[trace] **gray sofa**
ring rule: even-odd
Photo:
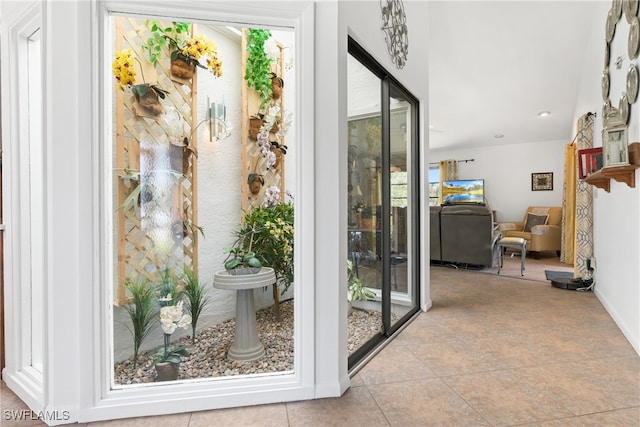
[[[495,245],[499,237],[499,233],[494,225],[492,210],[485,206],[469,205],[446,205],[441,207],[431,207],[430,217],[431,233],[430,247],[431,251],[431,260],[435,261],[460,264],[483,266],[493,266],[495,262]]]
[[[430,260],[441,260],[441,245],[440,224],[440,220],[441,206],[430,206]]]

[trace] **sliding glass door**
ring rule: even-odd
[[[348,173],[348,236],[349,272],[348,297],[350,305],[349,316],[349,369],[353,368],[397,330],[418,311],[418,205],[418,141],[417,124],[418,104],[416,99],[409,93],[368,54],[354,40],[350,39],[348,65]]]

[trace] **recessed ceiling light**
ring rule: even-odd
[[[504,137],[504,134],[499,133],[499,134],[494,135],[494,136],[496,139],[500,139]]]
[[[546,117],[550,115],[551,113],[548,111],[542,111],[538,113],[538,116],[541,117]]]

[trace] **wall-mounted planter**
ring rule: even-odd
[[[259,117],[254,116],[249,118],[249,129],[248,134],[249,138],[253,140],[257,140],[257,136],[259,133],[261,128],[264,123],[263,119]]]
[[[272,75],[271,79],[272,97],[275,101],[281,98],[283,90],[284,84],[284,80],[280,77],[275,74],[276,73],[271,73]]]
[[[181,54],[177,51],[173,51],[171,55],[171,67],[170,69],[172,77],[176,77],[182,79],[191,79],[196,71],[196,66],[194,62],[187,57]]]

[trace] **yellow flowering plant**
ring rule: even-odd
[[[171,57],[172,61],[176,59],[180,55],[188,59],[189,62],[204,69],[208,69],[215,77],[222,77],[222,61],[219,56],[217,46],[214,42],[201,35],[197,35],[187,40],[180,46],[178,45],[179,50],[172,52]],[[199,62],[201,58],[207,56],[206,67]]]
[[[123,91],[127,88],[130,88],[132,92],[140,97],[144,97],[150,90],[163,100],[168,92],[158,86],[147,83],[135,84],[137,73],[133,64],[137,59],[131,49],[127,48],[116,52],[112,64],[112,72],[116,80],[116,86]]]
[[[190,24],[183,22],[175,22],[164,28],[159,21],[152,20],[148,22],[151,34],[143,48],[147,50],[149,55],[149,61],[156,67],[166,46],[171,51],[170,58],[172,62],[181,59],[192,66],[197,66],[204,69],[208,69],[215,77],[222,77],[222,61],[218,53],[218,49],[216,44],[202,35],[197,35],[185,39],[181,38],[188,33],[190,29]],[[206,65],[202,65],[199,61],[206,56]]]
[[[137,73],[134,68],[134,55],[132,49],[125,49],[116,52],[112,67],[113,74],[116,80],[116,85],[119,89],[123,90],[128,87],[128,88],[132,87],[135,82]]]

